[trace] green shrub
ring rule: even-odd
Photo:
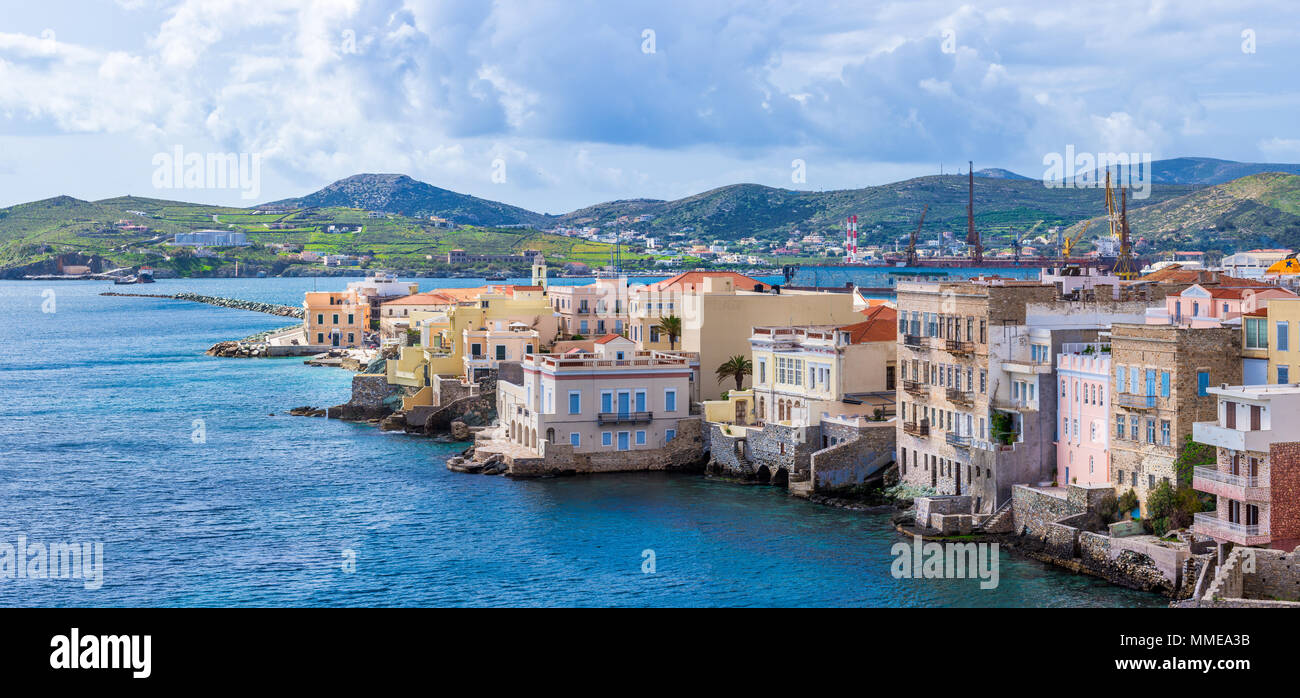
[[[1118,499],[1119,511],[1126,516],[1139,507],[1139,500],[1134,490],[1130,488]]]

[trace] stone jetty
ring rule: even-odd
[[[138,297],[151,298],[164,298],[203,303],[221,307],[265,313],[278,316],[297,318],[302,319],[305,309],[299,307],[220,297],[209,296],[187,292],[172,294],[152,294],[109,292],[102,292],[100,296]]]

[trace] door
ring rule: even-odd
[[[953,468],[955,477],[955,494],[960,495],[962,491],[962,472],[959,464]]]
[[[629,432],[618,432],[618,450],[622,451],[626,451],[630,449],[629,440]]]
[[[627,417],[630,411],[630,394],[626,392],[620,392],[618,395],[618,413],[621,418]]]
[[[1148,369],[1145,374],[1145,384],[1147,401],[1146,402],[1148,407],[1154,407],[1154,398],[1156,394],[1155,390],[1156,386],[1155,381],[1155,371],[1151,369]]]
[[[340,345],[340,333],[336,330],[331,333],[331,340],[332,346],[337,347]]]

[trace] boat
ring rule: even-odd
[[[496,274],[491,274],[484,277],[485,281],[507,281],[508,277],[504,274],[498,273],[494,273]]]
[[[155,281],[152,268],[146,266],[140,268],[135,278],[137,283],[154,283]]]
[[[129,285],[139,283],[137,276],[130,276],[128,277],[115,277],[113,281],[115,285]]]

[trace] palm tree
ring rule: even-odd
[[[729,377],[734,379],[736,383],[736,391],[742,390],[743,382],[745,377],[752,374],[752,363],[742,355],[734,355],[716,369],[716,373],[719,383]]]
[[[675,350],[675,343],[682,333],[682,325],[681,318],[676,316],[670,315],[660,319],[657,329],[668,336],[670,344],[670,350]]]

